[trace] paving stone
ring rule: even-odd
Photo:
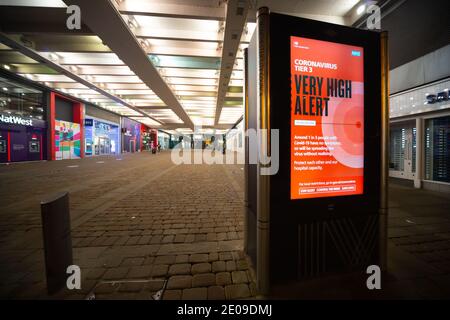
[[[139,257],[139,258],[134,257],[132,258],[126,258],[122,261],[121,266],[137,266],[141,265],[144,261],[145,259],[143,257]]]
[[[154,264],[170,264],[168,265],[175,263],[175,256],[173,255],[160,255],[162,256],[157,256],[155,259]]]
[[[170,266],[168,273],[170,275],[191,274],[191,265],[186,263],[183,264],[175,264]]]
[[[145,283],[141,282],[127,282],[125,283],[121,283],[119,289],[120,292],[137,292],[141,291],[144,287]]]
[[[128,240],[126,244],[127,245],[133,245],[137,244],[140,238],[140,236],[131,236]]]
[[[129,240],[129,236],[121,236],[115,243],[116,246],[120,246],[125,245],[128,240]]]
[[[233,271],[232,274],[232,282],[236,284],[242,283],[246,283],[248,282],[247,273],[244,271]]]
[[[111,237],[105,237],[104,241],[100,244],[106,246],[110,246],[114,244],[118,239],[119,241],[119,237],[118,236],[115,236]]]
[[[222,260],[232,260],[233,258],[232,253],[230,252],[220,252],[219,255],[219,259]]]
[[[124,279],[129,271],[129,268],[127,267],[118,267],[116,268],[112,268],[107,270],[103,277],[104,279],[109,280],[115,280]]]
[[[231,276],[232,275],[228,272],[220,272],[216,274],[216,284],[220,286],[223,286],[228,285],[232,283]]]
[[[166,276],[166,275],[168,271],[168,267],[170,266],[163,264],[159,264],[161,265],[154,265],[152,269],[151,273],[153,277],[161,277]]]
[[[226,262],[224,261],[214,261],[212,264],[212,271],[215,272],[221,272],[226,271]]]
[[[160,235],[156,235],[152,236],[152,237],[150,241],[151,244],[158,244],[162,242],[163,237]]]
[[[234,285],[229,285],[225,287],[225,295],[227,299],[238,299],[247,298],[250,296],[250,292],[249,288],[247,284],[232,284]]]
[[[222,241],[227,240],[227,233],[225,232],[219,232],[221,233],[217,233],[217,241]]]
[[[208,262],[208,254],[192,254],[190,257],[190,262],[193,263],[199,263]]]
[[[224,287],[220,286],[209,286],[208,289],[207,299],[210,300],[225,300],[225,292]]]
[[[233,231],[227,233],[227,238],[230,240],[234,240],[238,239],[238,235],[237,232]]]
[[[207,233],[206,238],[207,241],[216,241],[218,240],[217,235],[216,233]]]
[[[166,235],[168,236],[164,236],[161,242],[162,243],[170,243],[174,242],[174,240],[175,236],[173,235]]]
[[[203,242],[207,240],[206,234],[197,234],[196,233],[194,242]]]
[[[117,283],[100,283],[94,290],[94,294],[106,294],[115,292],[119,287],[120,285]]]
[[[180,290],[165,290],[163,296],[163,300],[180,300],[182,295],[182,291]]]
[[[236,264],[234,260],[228,260],[230,261],[226,261],[226,270],[230,272],[236,270]]]
[[[249,268],[248,263],[245,259],[243,259],[236,261],[236,264],[237,270],[247,270]]]
[[[136,294],[137,293],[131,292],[114,292],[114,293],[106,295],[96,295],[96,300],[135,300]]]
[[[104,267],[111,268],[117,267],[122,263],[123,257],[110,257],[104,262],[102,266]]]
[[[152,265],[155,259],[155,257],[153,256],[148,256],[150,257],[146,257],[143,263],[143,265]]]
[[[209,263],[198,263],[192,265],[191,273],[194,274],[203,273],[207,273],[211,272],[211,264]]]
[[[211,273],[202,273],[200,274],[195,274],[192,279],[192,286],[195,287],[205,287],[212,286],[216,284],[216,278],[215,274]]]
[[[209,252],[208,261],[211,262],[219,260],[219,257],[217,252],[211,252],[210,254]]]
[[[207,298],[207,288],[203,288],[205,287],[201,288],[194,288],[184,289],[182,293],[182,300],[206,300]]]
[[[138,244],[148,244],[150,242],[151,238],[151,236],[146,235],[144,236],[143,236],[139,239]]]
[[[188,263],[189,261],[189,255],[183,254],[185,255],[177,255],[175,261],[176,264],[184,263]]]
[[[135,291],[133,300],[153,300],[152,296],[156,293],[155,292],[145,291],[139,291],[141,292],[136,292]]]
[[[237,260],[245,259],[245,253],[244,255],[243,251],[234,251],[232,252],[233,260],[239,261]]]
[[[134,266],[136,267],[131,267],[129,273],[127,274],[127,278],[135,278],[142,279],[149,278],[151,274],[152,269],[151,266]]]
[[[148,281],[145,286],[145,290],[152,292],[154,292],[158,291],[162,289],[164,285],[164,281],[166,280],[150,280],[152,281]]]
[[[192,287],[192,276],[188,275],[177,275],[169,278],[169,280],[167,284],[167,288],[170,289],[181,289],[188,288]]]
[[[96,268],[91,270],[90,270],[87,275],[86,278],[92,280],[100,279],[106,271],[106,269],[102,268]]]
[[[183,243],[185,241],[186,235],[184,234],[180,234],[176,235],[173,241],[175,243]]]

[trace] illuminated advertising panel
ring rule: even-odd
[[[291,36],[290,41],[291,67],[291,142],[290,195],[291,199],[298,199],[354,195],[363,194],[364,170],[364,56],[363,47]]]

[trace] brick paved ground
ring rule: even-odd
[[[450,195],[448,194],[417,189],[391,179],[388,235],[389,239],[389,258],[391,270],[390,276],[397,281],[392,283],[391,290],[393,295],[408,298],[450,298]]]
[[[0,298],[49,298],[46,294],[39,203],[42,199],[64,189],[70,192],[74,260],[82,269],[82,290],[77,292],[64,292],[50,298],[83,299],[93,293],[96,299],[148,299],[166,283],[165,299],[235,299],[256,297],[254,274],[242,252],[243,238],[243,173],[241,165],[172,165],[169,152],[154,155],[143,153],[109,157],[0,166],[0,199],[2,206],[0,217]],[[428,298],[450,296],[450,201],[448,196],[411,188],[393,183],[390,188],[389,261],[390,270],[387,281],[383,282],[383,298]],[[314,292],[322,291],[318,297],[324,298],[322,283],[312,282],[303,284],[299,297],[314,298]],[[328,298],[365,297],[366,293],[338,290],[326,293]],[[336,282],[336,288],[344,288],[345,279],[331,280]]]
[[[1,284],[0,298],[47,298],[46,294],[39,206],[40,199],[62,190],[69,190],[72,221],[72,240],[75,263],[82,268],[82,290],[76,293],[62,293],[56,298],[83,298],[93,291],[96,299],[148,299],[167,282],[163,299],[227,299],[250,298],[256,295],[254,277],[242,252],[243,234],[242,171],[239,166],[173,165],[169,153],[154,155],[145,153],[121,156],[119,161],[113,157],[66,161],[20,164],[0,167],[2,182],[0,193],[3,206],[0,224],[0,280]]]
[[[390,180],[389,189],[388,246],[388,272],[382,275],[382,290],[367,290],[365,283],[368,275],[351,274],[343,277],[329,277],[322,279],[313,279],[296,284],[279,288],[276,293],[278,298],[319,299],[450,299],[450,195],[441,193],[418,189],[397,180]]]

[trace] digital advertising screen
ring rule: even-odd
[[[291,162],[290,179],[291,199],[299,199],[355,195],[363,194],[364,168],[364,55],[362,47],[299,37],[290,36],[291,72]]]

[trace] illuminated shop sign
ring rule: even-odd
[[[364,72],[363,68],[364,54],[362,47],[353,46],[298,37],[291,37],[291,199],[300,199],[363,194],[364,176]]]
[[[430,94],[426,95],[426,104],[432,104],[441,102],[446,101],[448,101],[450,97],[449,98],[449,94],[448,90],[443,90],[445,91],[439,92],[436,94]]]
[[[2,114],[0,116],[0,121],[1,123],[14,124],[26,126],[33,126],[33,120],[31,119],[25,119],[21,117],[17,116],[10,116],[12,115],[7,116]]]
[[[111,129],[111,125],[107,124],[102,122],[96,121],[96,129],[106,132],[109,132]]]

